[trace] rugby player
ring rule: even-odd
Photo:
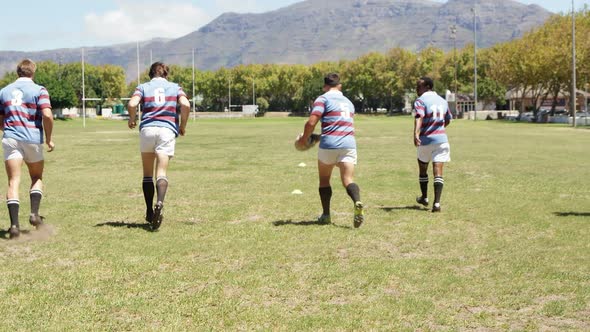
[[[427,207],[429,203],[427,193],[429,180],[427,171],[429,163],[432,161],[433,165],[434,185],[434,203],[432,208],[432,212],[441,212],[441,208],[440,201],[444,185],[443,172],[444,163],[450,162],[451,158],[450,153],[450,146],[445,128],[450,124],[452,117],[447,101],[438,95],[433,90],[433,80],[428,77],[423,77],[418,80],[416,90],[418,97],[414,104],[415,113],[414,132],[414,144],[417,148],[417,157],[419,168],[419,182],[422,195],[416,198],[417,203],[421,204]]]
[[[4,132],[2,142],[6,170],[8,178],[7,204],[11,225],[9,231],[9,238],[15,238],[20,235],[19,214],[19,187],[23,162],[27,165],[31,182],[29,194],[31,209],[29,217],[29,223],[37,228],[43,225],[43,218],[39,214],[40,203],[43,196],[43,174],[44,166],[43,143],[45,142],[50,153],[56,147],[52,140],[53,122],[53,117],[49,95],[47,89],[33,82],[36,69],[36,65],[31,59],[24,59],[17,66],[18,79],[0,90],[0,119],[3,125]]]
[[[184,137],[190,110],[190,105],[185,93],[180,86],[167,80],[169,70],[168,66],[161,62],[155,62],[150,66],[149,76],[151,81],[141,84],[137,87],[128,104],[129,115],[128,126],[131,130],[136,127],[136,117],[138,105],[142,106],[140,129],[140,147],[143,169],[143,181],[142,186],[146,207],[146,214],[145,218],[151,225],[152,230],[157,230],[162,223],[164,202],[168,186],[167,169],[170,159],[174,156],[176,136],[180,135]],[[154,191],[154,172],[156,179],[155,188],[157,199],[155,206],[153,205]],[[178,104],[180,108],[180,120],[177,112]]]
[[[315,100],[311,114],[305,125],[303,134],[297,143],[303,146],[313,132],[316,125],[321,121],[321,135],[318,156],[319,191],[323,212],[318,219],[318,223],[327,224],[331,223],[330,206],[332,191],[330,180],[332,172],[335,166],[339,168],[341,181],[354,205],[354,213],[353,226],[358,229],[364,221],[364,208],[360,196],[360,189],[353,179],[355,166],[357,162],[357,153],[353,119],[355,112],[354,107],[350,100],[343,95],[339,75],[335,73],[325,75],[323,89],[324,93]]]

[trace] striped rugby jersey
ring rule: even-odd
[[[353,118],[355,111],[354,107],[350,100],[343,95],[341,91],[332,90],[322,95],[315,100],[311,114],[321,117],[322,134],[319,147],[323,149],[356,149],[356,142],[354,134],[354,125]]]
[[[22,77],[0,90],[0,112],[4,117],[4,137],[32,144],[44,144],[42,120],[42,110],[46,108],[51,108],[50,100],[48,92],[44,87],[34,83],[31,78]]]
[[[170,128],[177,137],[179,133],[178,122],[178,115],[176,109],[179,96],[187,96],[178,84],[170,82],[163,78],[157,77],[148,82],[139,85],[132,96],[140,96],[142,108],[140,130],[145,127],[153,127],[151,126]]]
[[[448,143],[448,139],[445,128],[445,120],[450,122],[452,118],[447,101],[432,91],[429,91],[424,93],[415,101],[414,106],[416,113],[415,118],[422,118],[422,125],[420,129],[420,135],[421,145]]]

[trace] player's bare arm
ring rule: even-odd
[[[53,119],[53,114],[51,108],[46,108],[42,109],[42,119],[43,127],[45,135],[45,140],[48,148],[48,152],[52,152],[54,150],[55,146],[54,142],[52,141]]]
[[[422,118],[416,118],[414,124],[414,145],[417,147],[421,145],[420,134],[420,129],[422,125]]]
[[[304,127],[304,132],[302,136],[300,138],[298,144],[303,145],[305,145],[305,142],[307,142],[309,138],[312,134],[316,126],[319,121],[320,117],[316,115],[310,115],[310,116]]]
[[[137,109],[141,99],[139,96],[133,96],[130,100],[128,104],[128,111],[129,115],[128,126],[130,129],[134,129],[136,126],[136,119]]]
[[[186,131],[186,125],[187,125],[190,112],[190,104],[188,100],[185,96],[181,96],[177,99],[180,105],[181,115],[180,119],[179,132],[181,136],[184,136]]]

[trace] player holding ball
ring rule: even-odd
[[[332,192],[330,181],[332,172],[335,166],[339,168],[342,183],[354,204],[354,217],[353,224],[356,229],[364,222],[363,204],[360,199],[360,188],[354,181],[354,171],[357,160],[357,153],[353,119],[355,111],[352,102],[343,95],[339,75],[331,72],[324,77],[324,93],[315,100],[311,114],[305,125],[303,133],[296,144],[302,147],[307,145],[317,123],[321,121],[321,135],[318,156],[319,192],[323,210],[322,215],[318,218],[318,222],[324,224],[331,224],[330,207]]]

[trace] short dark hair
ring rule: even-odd
[[[149,73],[149,77],[152,78],[158,77],[167,78],[169,70],[168,66],[161,62],[156,62],[151,65]]]
[[[430,90],[432,90],[434,86],[434,84],[433,80],[429,77],[421,77],[419,80],[419,84]]]
[[[340,79],[338,74],[336,73],[328,73],[324,78],[324,84],[331,87],[335,87],[339,85],[340,85]]]
[[[36,63],[29,59],[23,59],[17,66],[17,73],[18,77],[26,77],[31,78],[34,76],[36,69]]]

